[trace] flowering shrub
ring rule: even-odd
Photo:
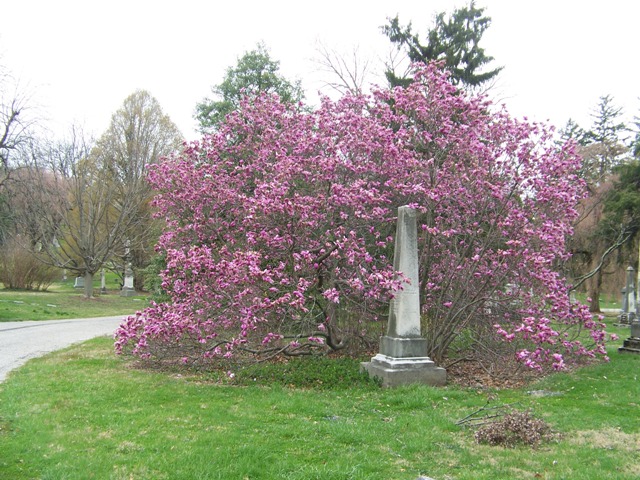
[[[445,74],[432,65],[420,68],[412,86],[361,96],[347,96],[335,102],[326,99],[314,113],[280,103],[277,97],[267,95],[242,104],[215,133],[187,146],[182,154],[150,167],[149,180],[159,193],[154,203],[167,225],[157,247],[168,261],[161,279],[172,301],[154,305],[124,321],[116,335],[116,349],[145,357],[168,356],[190,362],[230,356],[239,349],[260,355],[303,354],[325,349],[339,349],[373,331],[378,336],[390,297],[403,285],[394,275],[392,263],[396,211],[403,204],[420,209],[420,287],[426,334],[431,356],[440,361],[461,329],[490,329],[506,342],[523,342],[528,348],[519,348],[518,359],[534,369],[548,364],[560,369],[571,355],[605,355],[602,327],[583,306],[570,304],[566,283],[555,267],[567,258],[565,243],[583,187],[576,174],[581,162],[570,143],[558,148],[546,127],[515,120],[480,97],[467,97],[448,82]],[[591,343],[585,345],[570,335],[574,326],[590,331]]]

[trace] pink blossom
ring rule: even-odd
[[[333,288],[327,290],[323,292],[323,296],[329,300],[334,303],[340,303],[340,294],[337,289]]]
[[[582,163],[571,143],[558,146],[549,127],[512,118],[506,111],[490,104],[486,98],[458,91],[435,65],[417,66],[414,82],[406,88],[374,91],[371,95],[348,95],[334,102],[327,98],[313,111],[283,104],[277,97],[266,94],[243,102],[215,132],[185,146],[184,151],[149,167],[149,181],[158,195],[152,200],[159,219],[167,223],[155,249],[167,259],[161,282],[171,301],[153,305],[124,321],[116,333],[115,350],[150,358],[160,352],[196,361],[232,356],[239,347],[258,352],[280,347],[320,349],[339,343],[337,337],[320,345],[314,333],[362,336],[384,316],[390,299],[405,285],[393,269],[393,237],[398,206],[413,205],[418,211],[422,309],[429,322],[429,337],[442,339],[444,352],[458,330],[474,324],[493,325],[501,340],[526,344],[516,358],[531,368],[562,365],[576,356],[606,356],[603,320],[593,320],[586,307],[568,302],[567,285],[557,266],[569,257],[565,242],[578,213],[574,207],[587,190],[577,175]],[[558,336],[570,327],[588,329],[593,346]]]

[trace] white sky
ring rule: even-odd
[[[193,117],[196,103],[210,94],[212,86],[221,82],[226,70],[245,52],[263,41],[287,78],[303,80],[308,102],[315,103],[326,76],[314,61],[318,42],[348,54],[357,46],[362,56],[380,61],[389,55],[390,43],[378,28],[398,13],[402,25],[411,21],[415,30],[424,35],[431,25],[435,13],[464,5],[465,1],[429,0],[325,0],[321,2],[274,0],[205,1],[185,0],[168,2],[139,0],[92,1],[88,0],[3,0],[0,9],[0,63],[11,70],[33,94],[32,102],[56,132],[76,121],[98,136],[107,127],[112,115],[135,89],[148,89],[189,140],[197,137]],[[493,22],[480,44],[495,60],[492,66],[505,66],[491,95],[505,103],[514,116],[552,122],[562,128],[570,117],[586,128],[599,97],[610,93],[629,121],[640,114],[640,65],[638,61],[640,2],[633,0],[476,0]]]

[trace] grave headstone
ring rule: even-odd
[[[124,284],[120,293],[120,296],[128,297],[131,296],[135,296],[136,294],[134,287],[134,280],[133,271],[131,267],[131,263],[129,262],[126,267],[125,270]]]
[[[100,291],[102,294],[106,294],[107,293],[106,284],[105,270],[104,267],[101,271],[101,287]]]
[[[636,294],[634,282],[635,278],[635,273],[633,267],[629,266],[627,269],[627,280],[626,285],[628,301],[628,306],[629,320],[630,322],[635,318],[636,314]]]
[[[432,385],[446,385],[446,370],[434,364],[427,354],[427,340],[421,337],[418,264],[417,231],[416,210],[408,206],[398,208],[397,230],[394,257],[394,270],[400,272],[405,281],[402,289],[396,292],[391,302],[386,335],[380,339],[380,352],[372,358],[370,362],[363,362],[362,367],[370,376],[380,378],[383,387],[391,387],[413,383],[420,383]]]
[[[631,353],[640,354],[640,320],[636,318],[631,321],[630,330],[630,337],[623,341],[623,346],[618,349],[619,352],[624,353]]]
[[[84,288],[85,284],[84,279],[84,277],[79,276],[75,278],[74,288]]]
[[[626,286],[622,288],[621,293],[621,306],[620,313],[627,313],[628,311],[628,299],[626,293],[627,291]]]
[[[636,295],[634,281],[634,269],[630,265],[627,269],[626,284],[622,291],[622,300],[620,313],[617,318],[617,323],[620,325],[630,325],[636,317]]]
[[[125,245],[125,270],[124,281],[120,296],[128,297],[131,296],[135,296],[136,294],[134,287],[134,280],[133,271],[131,267],[130,240],[126,240]]]
[[[623,298],[623,311],[626,307],[626,312],[621,312],[619,319],[620,323],[630,325],[630,337],[623,342],[623,346],[617,350],[622,353],[631,353],[640,354],[640,319],[637,315],[636,306],[635,286],[633,285],[634,277],[634,270],[631,266],[627,268],[626,294],[627,300],[626,305]]]

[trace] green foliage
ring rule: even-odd
[[[610,192],[605,201],[606,222],[614,225],[617,227],[623,227],[625,231],[630,237],[634,237],[640,227],[640,161],[635,160],[618,166],[615,171],[619,176],[614,188]]]
[[[166,257],[163,255],[154,255],[146,268],[142,269],[140,273],[142,274],[144,283],[144,289],[152,295],[151,299],[156,302],[165,302],[170,300],[170,297],[162,287],[162,279],[160,275],[166,268]]]
[[[229,67],[221,84],[215,86],[212,90],[216,99],[206,98],[196,106],[196,119],[200,125],[200,130],[204,132],[217,126],[225,117],[229,113],[238,109],[241,99],[245,96],[255,96],[262,92],[278,94],[284,103],[296,103],[302,100],[303,93],[300,81],[291,82],[279,73],[279,61],[273,60],[264,44],[258,44],[257,48],[245,53],[238,61],[236,67]]]
[[[634,119],[633,126],[635,127],[633,130],[635,133],[634,137],[631,142],[631,149],[633,157],[640,160],[640,117],[635,116]]]
[[[494,78],[503,68],[501,67],[485,72],[480,71],[494,59],[486,55],[484,49],[479,44],[484,33],[490,25],[491,18],[483,15],[484,8],[477,8],[472,0],[469,5],[456,10],[448,17],[444,11],[436,15],[434,25],[428,32],[426,45],[421,44],[419,36],[413,33],[411,24],[404,26],[400,25],[398,16],[392,19],[388,19],[389,24],[382,27],[383,33],[400,49],[405,48],[410,61],[428,63],[434,61],[443,61],[446,69],[450,72],[452,83],[473,87],[479,86]],[[408,86],[412,78],[404,77],[398,77],[394,71],[387,71],[386,76],[391,86]]]
[[[570,118],[567,122],[565,126],[560,131],[560,138],[558,142],[559,145],[564,145],[568,140],[573,140],[579,145],[584,146],[589,143],[588,137],[588,133],[582,128],[572,119]]]
[[[639,159],[640,159],[640,132],[636,133],[636,134],[632,144],[632,150],[634,158]]]
[[[335,389],[339,390],[353,388],[369,388],[378,387],[379,383],[371,379],[367,374],[360,371],[360,361],[348,357],[337,358],[330,358],[322,356],[306,358],[297,358],[281,363],[261,363],[237,370],[234,378],[236,384],[247,385],[253,384],[260,385],[279,385],[300,388]]]

